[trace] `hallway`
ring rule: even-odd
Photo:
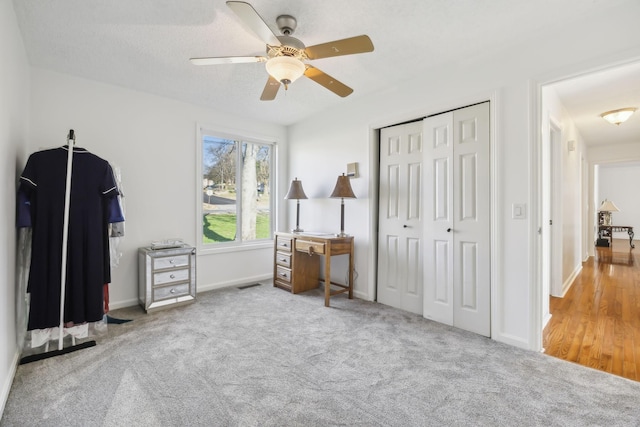
[[[551,319],[543,332],[543,346],[546,354],[640,382],[640,254],[639,249],[630,249],[628,240],[614,239],[612,248],[596,248],[596,255],[583,264],[583,268],[564,298],[550,297]]]

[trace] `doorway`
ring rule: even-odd
[[[599,201],[593,193],[598,181],[594,174],[596,165],[600,163],[613,163],[638,157],[640,146],[629,143],[629,135],[637,135],[639,122],[617,126],[607,123],[599,116],[602,112],[612,109],[611,105],[626,104],[631,100],[634,106],[639,100],[628,95],[635,88],[640,87],[640,62],[606,67],[566,79],[539,85],[540,107],[538,113],[537,158],[538,206],[535,210],[539,219],[534,223],[540,235],[537,245],[537,284],[534,312],[536,317],[532,324],[536,331],[532,331],[532,342],[539,342],[542,349],[541,336],[534,336],[544,329],[550,318],[549,295],[563,297],[594,251],[597,223],[595,219]],[[554,230],[549,229],[547,210],[556,202],[560,204],[558,215],[562,225]],[[559,137],[560,165],[551,166],[552,160],[544,151],[550,147],[552,139]],[[553,198],[550,190],[551,172],[561,181],[555,187],[560,195]],[[551,262],[557,262],[560,277],[551,273]],[[560,224],[553,217],[553,228]]]

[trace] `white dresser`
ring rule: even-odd
[[[163,308],[194,302],[196,297],[196,263],[195,259],[196,249],[188,245],[183,245],[179,247],[160,249],[154,249],[147,247],[139,248],[139,301],[142,306],[148,312]]]

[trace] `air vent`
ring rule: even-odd
[[[256,283],[254,284],[245,285],[237,287],[237,289],[243,290],[246,289],[262,285],[260,283]]]

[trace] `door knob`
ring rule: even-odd
[[[405,224],[404,226],[403,224],[403,228],[411,228],[409,226]]]
[[[451,232],[451,230],[453,229],[449,228],[448,227],[447,232]]]

